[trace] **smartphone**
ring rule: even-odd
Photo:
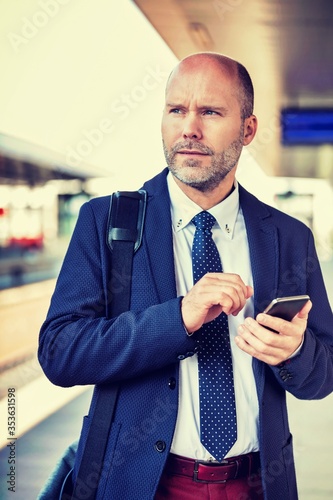
[[[267,307],[263,312],[272,316],[281,318],[290,322],[295,316],[302,308],[305,304],[310,298],[308,295],[300,295],[298,296],[293,296],[278,298],[274,299]]]

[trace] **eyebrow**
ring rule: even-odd
[[[167,103],[166,102],[166,106],[169,107],[174,108],[183,107],[185,106],[181,104]]]
[[[228,109],[226,107],[217,105],[209,104],[205,105],[202,105],[197,108],[200,110],[210,109],[214,110],[219,111],[222,113],[227,113],[228,111]],[[171,108],[182,108],[187,107],[183,104],[169,103],[166,103],[166,107]]]

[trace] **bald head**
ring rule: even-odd
[[[214,63],[220,68],[223,73],[228,73],[230,77],[234,79],[235,83],[235,93],[240,105],[242,119],[245,119],[253,114],[254,96],[254,92],[252,82],[249,74],[245,67],[237,61],[221,54],[212,52],[203,52],[190,55],[181,60],[171,73],[167,82],[166,93],[174,77],[178,76],[182,73],[188,71],[195,71],[196,68],[201,69],[206,67],[209,68],[208,63]]]

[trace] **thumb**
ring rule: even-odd
[[[308,319],[308,315],[312,307],[312,303],[309,299],[306,304],[303,307],[298,313],[296,316],[296,317],[300,319],[304,319],[306,320]]]

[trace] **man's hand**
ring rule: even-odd
[[[224,312],[227,314],[237,315],[244,306],[247,299],[253,295],[253,291],[252,287],[245,285],[241,278],[237,274],[219,273],[206,273],[193,287],[182,300],[182,315],[184,325],[188,332],[192,333],[200,328],[203,324],[211,321]]]
[[[238,331],[238,336],[234,339],[238,347],[255,358],[274,366],[279,364],[287,359],[296,351],[303,341],[303,337],[307,324],[308,314],[313,304],[309,300],[297,315],[293,319],[291,322],[262,313],[258,314],[256,320],[251,318],[246,318],[245,324],[239,326]],[[270,331],[268,328],[274,329],[277,333]]]

